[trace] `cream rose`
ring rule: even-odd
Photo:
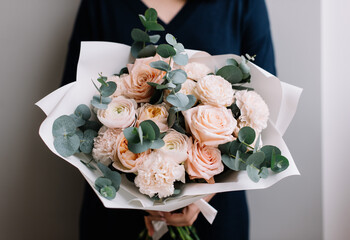
[[[138,127],[141,122],[147,120],[151,120],[155,122],[159,128],[160,132],[164,132],[168,130],[167,117],[168,119],[168,112],[165,103],[157,105],[152,105],[147,103],[142,106],[142,107],[138,109],[138,118],[136,122],[136,126]]]
[[[216,146],[235,140],[232,134],[236,127],[237,123],[232,114],[231,110],[224,107],[216,107],[209,105],[201,105],[190,109],[183,112],[187,128],[189,128],[194,138],[195,138],[205,145]]]
[[[115,147],[112,155],[113,165],[115,168],[123,172],[130,172],[137,173],[139,165],[140,165],[151,151],[152,150],[146,150],[148,151],[138,154],[136,154],[132,152],[128,149],[128,142],[123,133],[121,133],[116,140]]]
[[[190,179],[205,179],[209,183],[215,183],[214,176],[220,173],[224,170],[224,166],[221,160],[221,153],[219,149],[215,147],[205,145],[196,140],[195,139],[192,145],[192,139],[188,142],[191,144],[188,151],[188,158],[185,163],[185,167],[186,171],[190,177]]]
[[[266,128],[269,116],[269,110],[267,105],[259,94],[253,91],[242,90],[244,91],[237,91],[235,94],[236,104],[240,111],[240,116],[238,120],[238,127],[239,129],[246,126],[250,126],[259,134],[262,130]]]
[[[134,100],[125,98],[126,97],[120,96],[119,97],[113,98],[107,109],[104,110],[100,109],[97,112],[97,116],[101,123],[110,128],[121,128],[123,129],[129,127],[134,124],[136,117],[136,112],[137,104]]]
[[[208,75],[198,80],[197,85],[194,91],[199,98],[200,101],[204,104],[212,105],[217,107],[222,106],[226,107],[231,105],[234,101],[234,91],[230,83],[226,80],[220,76],[212,75]]]
[[[129,98],[135,99],[135,101],[139,103],[142,102],[149,102],[150,99],[154,92],[153,87],[146,83],[151,82],[160,84],[164,81],[163,77],[165,74],[165,72],[152,68],[149,64],[153,62],[161,60],[160,55],[155,55],[157,56],[152,57],[136,59],[134,64],[128,64],[127,66],[129,71],[129,75],[121,76],[122,83],[123,95]]]
[[[140,166],[136,177],[134,181],[137,187],[139,187],[140,192],[149,196],[152,197],[157,194],[159,198],[162,198],[170,196],[174,193],[174,182],[178,180],[184,182],[185,182],[185,169],[183,165],[181,165],[170,159],[163,157],[161,153],[153,152],[148,155]]]
[[[170,158],[179,163],[186,161],[187,157],[188,143],[187,145],[188,138],[187,136],[178,132],[174,130],[169,130],[163,139],[165,143],[165,145],[161,148],[154,151],[158,152],[162,152],[165,157],[166,158]]]
[[[94,147],[92,151],[92,155],[95,160],[99,161],[105,165],[108,166],[112,161],[112,157],[115,147],[116,141],[118,137],[121,132],[121,129],[114,129],[108,128],[104,126],[99,129],[98,135],[94,140]]]
[[[190,79],[197,81],[201,78],[212,72],[211,71],[210,68],[205,65],[201,63],[193,62],[189,63],[181,68],[187,73],[187,77]]]

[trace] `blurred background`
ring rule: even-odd
[[[346,0],[266,0],[269,12],[277,62],[278,76],[283,81],[304,88],[298,111],[284,138],[288,145],[302,176],[288,178],[265,190],[249,191],[248,195],[250,207],[251,240],[289,240],[350,239],[350,190],[348,186],[348,159],[345,152],[350,132],[350,109],[347,104],[350,87],[350,80],[347,72],[350,40],[349,28],[350,18],[347,13],[350,8],[350,2]],[[79,172],[63,160],[54,156],[39,138],[38,129],[45,116],[34,103],[58,87],[60,83],[69,39],[80,0],[0,0],[0,73],[2,78],[0,87],[1,127],[0,151],[1,155],[0,180],[0,239],[18,240],[23,239],[78,239],[78,221],[84,181]]]

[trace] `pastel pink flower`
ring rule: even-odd
[[[138,127],[141,122],[147,120],[151,120],[156,123],[160,130],[160,132],[166,132],[168,129],[168,122],[167,124],[168,112],[165,103],[156,105],[152,105],[147,103],[138,109],[138,118],[136,122],[136,126]]]

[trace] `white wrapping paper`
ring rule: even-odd
[[[93,186],[95,180],[102,174],[97,170],[93,171],[89,169],[75,156],[64,158],[59,155],[53,146],[52,125],[55,119],[62,115],[70,115],[80,103],[88,105],[96,90],[92,84],[90,79],[98,79],[98,73],[108,76],[119,72],[130,60],[130,47],[122,44],[106,42],[83,42],[77,71],[77,81],[57,90],[41,100],[37,104],[45,113],[47,117],[41,125],[39,132],[41,137],[50,150],[74,166],[78,168],[87,181],[92,187],[106,208],[142,209],[147,210],[172,211],[186,206],[196,201],[202,208],[202,212],[209,210],[211,215],[208,220],[212,221],[216,214],[215,209],[210,209],[210,205],[205,207],[203,203],[197,201],[211,193],[230,191],[266,188],[276,183],[283,178],[300,174],[289,151],[282,137],[294,115],[301,92],[299,88],[281,82],[275,77],[250,62],[252,81],[251,85],[264,99],[270,108],[270,118],[268,126],[262,133],[262,138],[264,145],[269,144],[275,145],[281,149],[283,155],[289,159],[290,165],[288,169],[279,174],[271,173],[267,179],[262,179],[257,183],[252,182],[245,171],[237,172],[232,171],[215,178],[216,184],[193,183],[184,185],[180,195],[162,202],[153,201],[147,196],[140,193],[133,183],[122,177],[122,184],[114,200],[107,200],[98,193]],[[203,62],[213,69],[223,66],[227,58],[232,57],[238,59],[236,55],[224,55],[208,57],[204,54],[195,54],[197,51],[188,51],[189,56],[194,56],[191,61]]]

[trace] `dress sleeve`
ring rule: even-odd
[[[252,56],[256,54],[256,59],[254,63],[261,67],[272,74],[276,75],[274,52],[267,9],[266,7],[265,0],[245,0],[244,12],[243,17],[242,38],[241,53],[243,54],[247,53]]]
[[[99,22],[97,21],[98,17],[98,9],[96,5],[95,7],[97,1],[89,0],[82,0],[78,12],[69,44],[68,51],[62,80],[61,84],[62,86],[76,80],[76,73],[77,65],[80,53],[80,47],[81,41],[91,41],[98,40],[99,33],[98,30],[98,26]]]

